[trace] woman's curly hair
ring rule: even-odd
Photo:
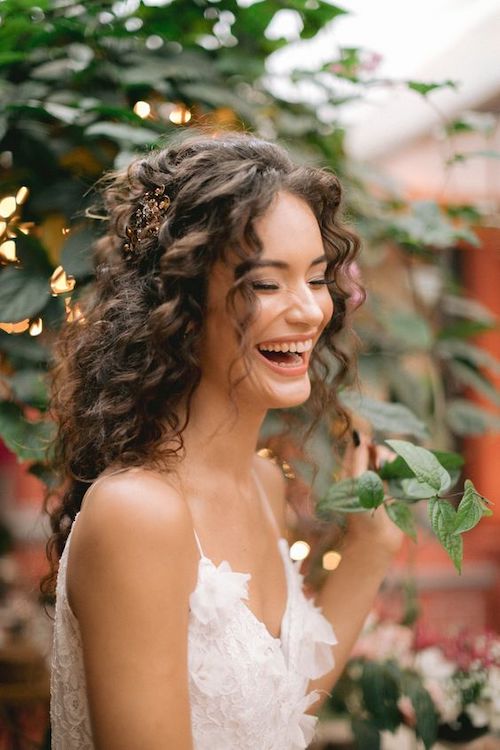
[[[234,283],[226,299],[243,355],[248,344],[244,336],[255,310],[255,298],[244,277],[263,248],[254,228],[255,219],[264,214],[279,191],[286,191],[306,201],[318,221],[327,258],[327,276],[335,310],[310,360],[311,395],[306,404],[313,425],[325,411],[347,424],[349,419],[337,398],[338,385],[345,380],[352,361],[338,346],[338,334],[346,325],[347,302],[356,284],[349,273],[359,247],[358,237],[339,222],[342,189],[336,176],[328,170],[295,164],[282,147],[246,134],[200,134],[153,152],[100,181],[107,221],[106,232],[94,245],[96,279],[80,302],[83,316],[78,322],[66,323],[56,341],[51,372],[51,415],[58,426],[50,461],[60,483],[44,499],[53,532],[46,545],[51,569],[41,582],[42,593],[53,596],[58,562],[72,524],[89,484],[110,465],[163,467],[182,456],[182,433],[189,419],[190,399],[200,380],[199,346],[209,277],[215,261],[227,261],[229,250],[237,258]],[[245,301],[245,316],[236,315],[236,299]],[[55,496],[58,503],[49,511],[49,498]],[[178,413],[184,403],[185,420],[181,423]]]

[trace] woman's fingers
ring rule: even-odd
[[[386,446],[376,444],[372,442],[371,436],[358,430],[353,430],[353,435],[345,450],[340,474],[340,478],[357,477],[369,469],[377,471],[383,463],[396,459],[396,454]]]

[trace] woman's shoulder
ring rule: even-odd
[[[130,467],[102,473],[88,489],[83,499],[79,515],[78,527],[91,526],[104,529],[114,528],[118,525],[126,526],[140,524],[145,526],[164,522],[192,525],[188,506],[173,482],[169,480],[165,474],[145,467]]]
[[[115,569],[117,577],[121,566],[139,565],[154,576],[156,571],[177,569],[178,575],[182,566],[191,589],[196,580],[196,569],[198,556],[193,531],[192,519],[187,504],[174,486],[158,473],[148,469],[136,467],[119,472],[101,475],[88,492],[72,534],[71,547],[68,563],[68,590],[70,598],[78,600],[88,584],[89,572],[94,571],[97,575],[105,566],[110,576]]]

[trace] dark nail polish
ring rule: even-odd
[[[353,431],[352,429],[352,436],[353,442],[355,447],[359,447],[361,443],[360,436],[358,431],[354,429]]]

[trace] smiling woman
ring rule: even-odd
[[[312,738],[318,705],[337,679],[393,551],[394,543],[380,518],[356,523],[340,570],[321,609],[304,595],[302,575],[290,559],[286,540],[284,479],[274,465],[255,454],[260,428],[268,410],[304,404],[311,414],[311,425],[325,412],[349,423],[337,397],[337,387],[351,364],[335,340],[346,324],[347,301],[356,287],[349,273],[358,248],[358,238],[339,223],[341,192],[337,178],[328,171],[294,164],[282,147],[243,134],[198,135],[137,160],[126,171],[106,177],[102,183],[108,226],[95,248],[96,283],[81,305],[83,317],[62,331],[54,353],[52,411],[58,426],[53,455],[61,483],[47,498],[53,532],[47,548],[53,571],[41,585],[47,591],[57,589],[51,691],[52,745],[55,750],[223,750],[304,750]],[[367,467],[367,446],[357,447],[356,471]],[[325,382],[332,356],[339,362],[336,377]]]

